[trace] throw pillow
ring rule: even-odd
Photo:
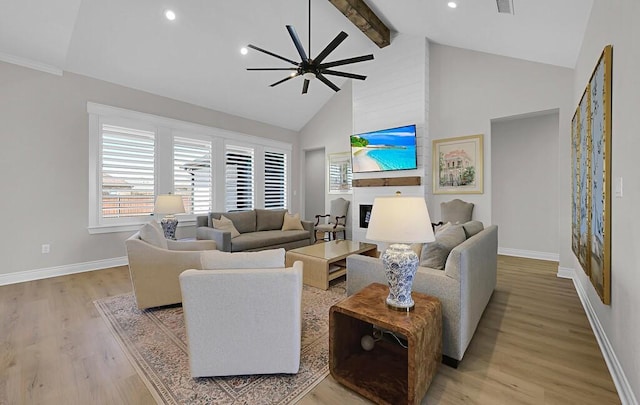
[[[299,214],[292,215],[288,213],[284,213],[284,218],[283,225],[281,230],[283,231],[292,230],[304,230],[304,227],[302,226]]]
[[[239,231],[235,227],[232,221],[221,214],[220,220],[212,219],[213,224],[213,228],[218,230],[231,232],[231,238],[234,238],[240,235]]]
[[[484,229],[483,223],[480,221],[470,221],[463,224],[463,228],[467,239],[475,235],[480,232]]]
[[[168,244],[163,231],[160,225],[155,221],[151,221],[143,226],[139,229],[140,239],[156,247],[164,249],[168,249]]]
[[[449,228],[453,224],[450,222],[448,222],[441,225],[436,226],[435,230],[434,231],[434,235],[436,235],[440,232],[442,232]]]
[[[202,251],[200,256],[201,260],[202,269],[208,270],[229,269],[283,268],[285,267],[285,248],[272,249],[254,252],[224,252],[215,250],[207,251]]]
[[[436,241],[425,244],[422,251],[421,256],[420,266],[433,268],[436,269],[444,269],[448,256],[452,249],[466,240],[466,237],[462,225],[452,225],[445,230],[436,234]]]

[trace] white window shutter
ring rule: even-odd
[[[173,150],[174,182],[174,193],[182,196],[186,214],[204,214],[212,211],[212,142],[210,141],[179,137],[174,137]]]
[[[227,145],[225,151],[225,207],[226,211],[237,211],[250,210],[254,208],[254,168],[255,164],[254,159],[254,152],[253,148]]]
[[[148,216],[154,212],[155,172],[155,132],[112,125],[102,124],[100,132],[100,143],[101,195],[100,214],[101,218],[118,218]]]
[[[264,158],[265,173],[264,176],[264,205],[266,209],[283,209],[287,208],[287,156],[285,153],[273,151],[265,151]]]

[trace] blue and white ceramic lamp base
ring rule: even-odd
[[[419,261],[417,254],[407,244],[392,244],[384,253],[381,258],[383,263],[389,287],[389,294],[385,302],[389,308],[400,311],[411,311],[414,306],[414,301],[411,296],[411,291],[413,282]]]
[[[178,221],[175,217],[170,217],[166,216],[161,221],[161,225],[163,229],[165,238],[172,240],[176,240],[176,232]]]

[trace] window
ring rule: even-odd
[[[273,151],[265,151],[264,156],[265,177],[264,178],[264,205],[266,209],[284,209],[288,207],[287,202],[287,157],[286,153]]]
[[[253,148],[237,146],[227,145],[225,151],[225,210],[229,212],[234,211],[250,210],[254,208],[254,152]]]
[[[212,210],[212,142],[202,140],[180,137],[174,137],[173,148],[174,176],[174,193],[182,196],[185,208],[186,214],[205,214]]]
[[[329,155],[329,170],[328,174],[329,178],[329,194],[346,194],[352,192],[352,179],[353,177],[351,165],[351,154],[347,152],[345,153],[335,153]]]
[[[101,219],[149,216],[154,211],[155,185],[155,132],[106,124],[102,124],[100,133],[101,167],[101,190],[100,215]]]
[[[153,218],[155,199],[158,194],[174,193],[182,196],[186,213],[178,215],[181,227],[195,225],[195,217],[213,211],[239,211],[262,207],[274,209],[287,208],[291,200],[290,185],[291,144],[274,140],[134,111],[88,102],[87,109],[89,116],[89,162],[88,231],[92,234],[135,231],[142,224]]]

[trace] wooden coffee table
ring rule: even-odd
[[[286,264],[288,268],[296,261],[302,261],[304,265],[303,272],[303,283],[307,285],[326,290],[329,288],[329,281],[346,274],[346,257],[353,254],[361,254],[374,257],[377,257],[377,245],[363,242],[356,242],[348,240],[336,240],[323,243],[319,243],[303,247],[290,250],[286,252]]]

